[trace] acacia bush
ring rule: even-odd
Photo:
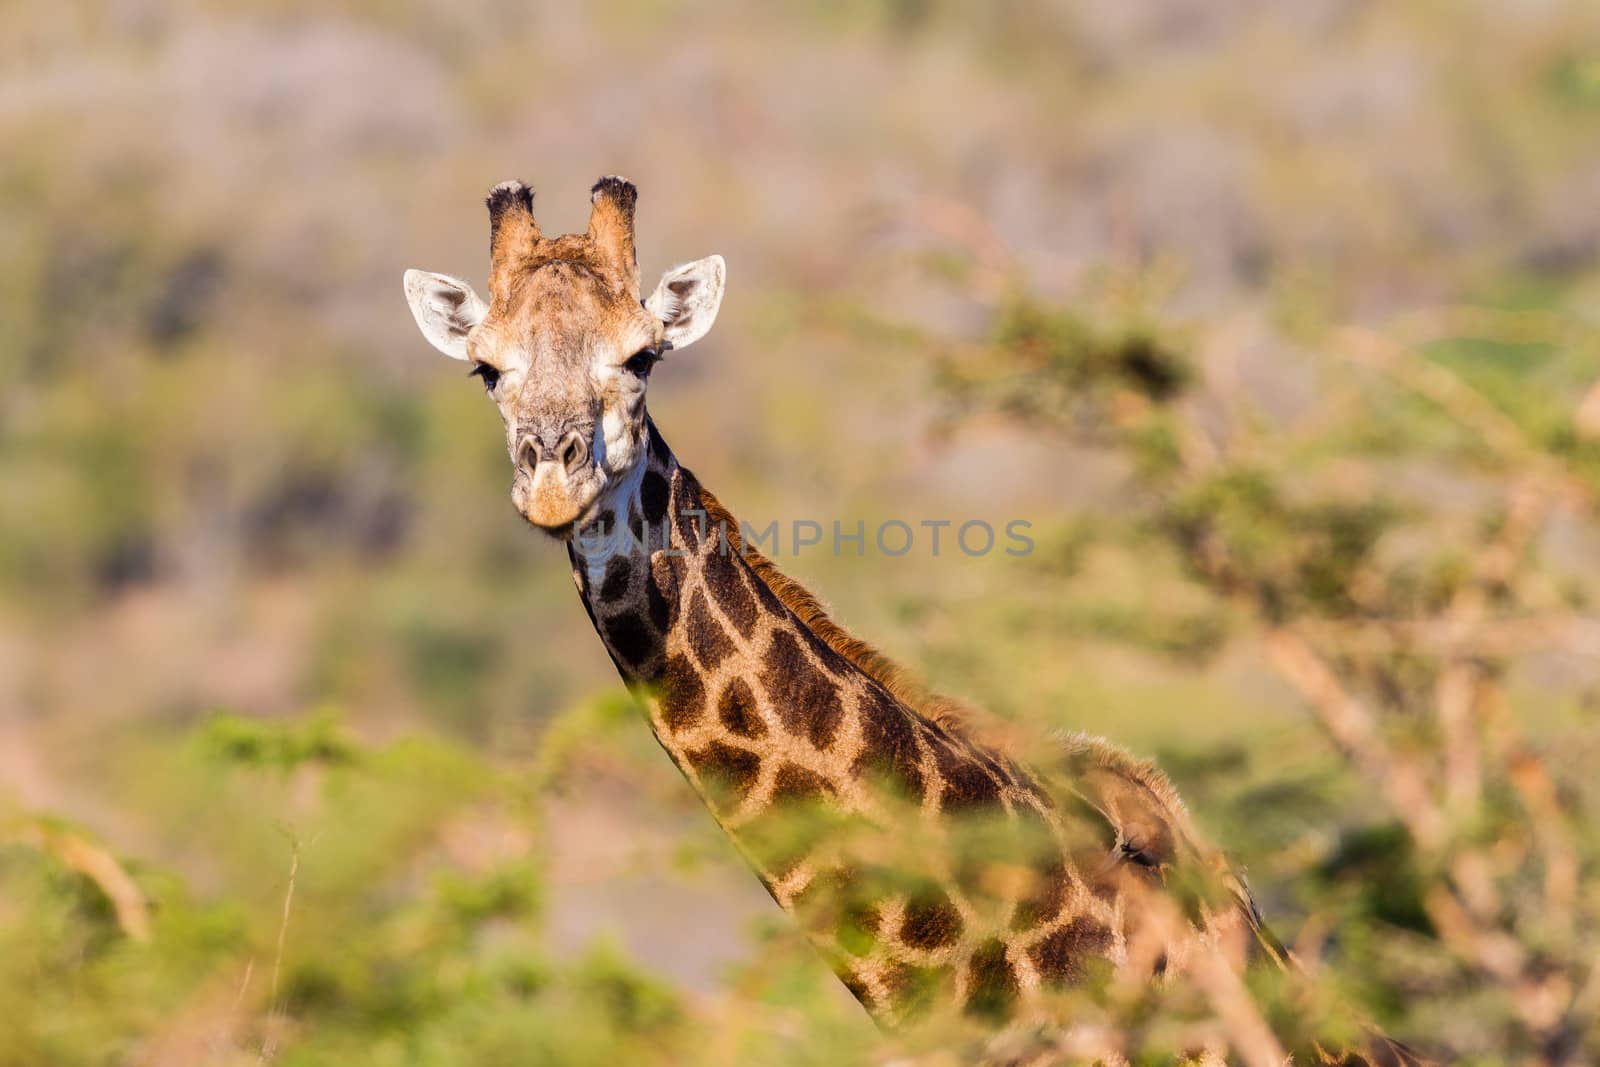
[[[1586,1063],[1600,1053],[1594,1020],[1600,901],[1591,884],[1597,856],[1590,730],[1518,689],[1563,657],[1592,663],[1600,636],[1593,557],[1568,546],[1600,544],[1600,430],[1591,413],[1600,391],[1600,335],[1574,307],[1452,308],[1369,329],[1262,326],[1281,334],[1278,351],[1317,376],[1316,402],[1292,419],[1266,408],[1246,383],[1209,380],[1172,348],[1161,374],[1130,373],[1122,352],[1169,352],[1139,329],[1086,325],[1072,312],[1005,295],[990,344],[957,348],[940,375],[958,420],[989,407],[1124,458],[1126,514],[1094,531],[1119,551],[1163,555],[1208,599],[1215,627],[1263,656],[1295,693],[1368,796],[1357,810],[1321,809],[1335,833],[1274,856],[1272,806],[1318,802],[1310,783],[1267,782],[1233,801],[1224,832],[1258,872],[1310,976],[1348,994],[1374,1018],[1423,1047],[1462,1062]],[[1229,344],[1228,325],[1187,330],[1193,348]]]

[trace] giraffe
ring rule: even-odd
[[[457,277],[413,270],[404,275],[407,299],[423,336],[446,355],[469,364],[502,415],[513,470],[512,502],[529,523],[565,544],[581,603],[625,684],[639,697],[657,740],[780,906],[792,914],[841,980],[877,1021],[891,1028],[938,1009],[1001,1022],[1023,1016],[1055,991],[1130,970],[1148,979],[1180,972],[1197,949],[1223,952],[1234,965],[1272,945],[1242,881],[1200,839],[1175,791],[1160,772],[1093,738],[1067,737],[1043,776],[977,739],[962,704],[930,694],[884,655],[839,628],[816,599],[750,544],[739,524],[672,451],[646,411],[645,392],[654,365],[707,334],[721,304],[726,270],[720,255],[673,267],[642,300],[634,244],[635,186],[616,176],[595,183],[587,233],[546,238],[534,218],[532,190],[516,181],[491,189],[489,301]],[[1228,888],[1223,903],[1175,932],[1145,923],[1154,895],[1180,867],[1212,872]]]

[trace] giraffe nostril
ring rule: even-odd
[[[586,461],[588,454],[588,449],[582,434],[574,431],[566,435],[560,445],[558,454],[559,460],[569,473],[573,472]]]
[[[539,459],[539,450],[536,440],[531,436],[523,438],[518,449],[518,464],[527,470],[530,474],[536,469]]]
[[[575,475],[589,461],[590,449],[586,435],[580,431],[574,430],[566,433],[553,443],[547,438],[541,443],[539,436],[529,433],[519,444],[516,454],[516,462],[531,475],[543,463],[551,463],[559,466],[569,475]]]

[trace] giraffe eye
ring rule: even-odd
[[[648,347],[634,354],[623,366],[626,371],[641,379],[647,378],[651,369],[660,356],[659,351],[653,347]]]
[[[492,394],[496,387],[501,376],[499,370],[486,363],[476,362],[469,372],[469,376],[481,378],[487,392]]]

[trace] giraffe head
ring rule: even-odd
[[[717,255],[670,269],[648,299],[642,301],[634,245],[635,186],[620,177],[605,177],[595,184],[587,234],[543,237],[533,215],[531,190],[519,182],[503,182],[489,192],[491,260],[487,303],[459,278],[416,270],[406,271],[404,285],[412,312],[424,336],[445,355],[468,362],[501,412],[514,471],[512,502],[531,524],[562,538],[598,515],[608,490],[624,484],[643,461],[646,448],[645,392],[651,368],[667,351],[688,346],[708,331],[721,304],[725,264]]]

